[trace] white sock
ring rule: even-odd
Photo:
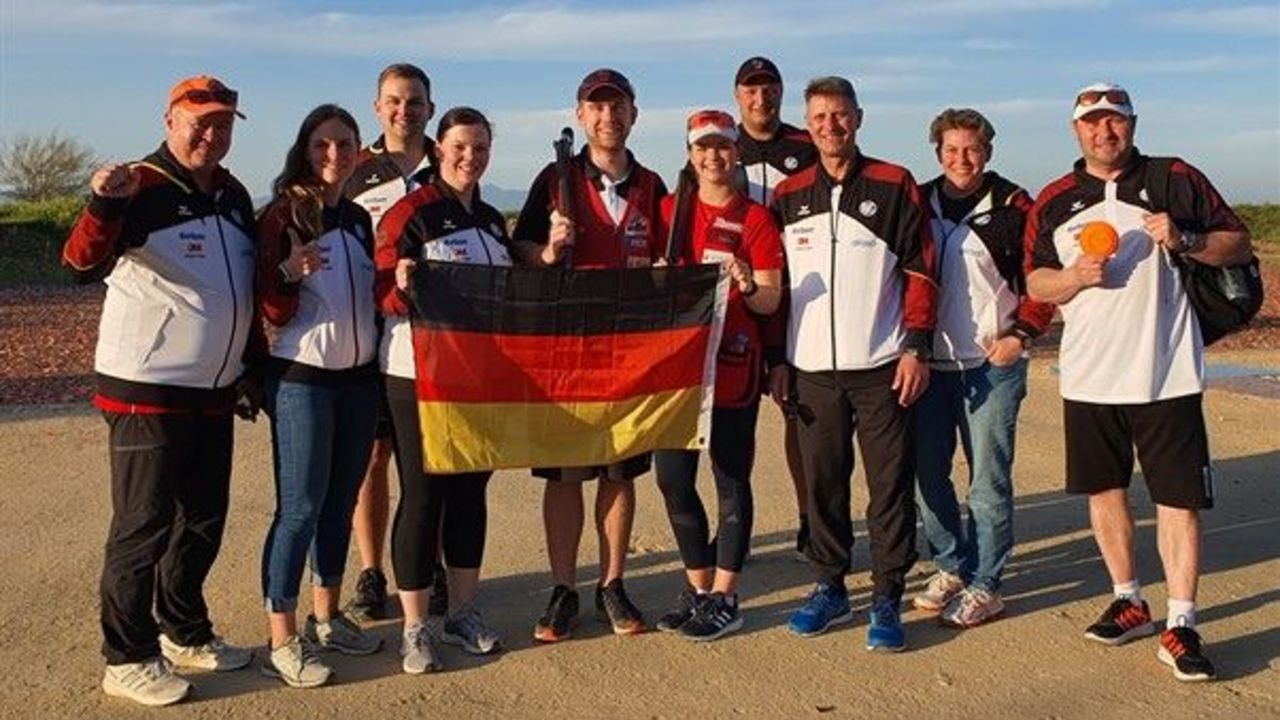
[[[1168,628],[1180,627],[1178,626],[1194,629],[1196,620],[1194,600],[1178,600],[1170,598],[1167,603],[1167,611],[1166,622]]]
[[[1128,599],[1135,604],[1141,604],[1143,601],[1139,582],[1135,579],[1125,583],[1113,585],[1113,591],[1116,598],[1124,598]]]

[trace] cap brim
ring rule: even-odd
[[[1090,105],[1077,105],[1074,110],[1072,116],[1072,120],[1078,120],[1093,113],[1100,112],[1111,112],[1129,118],[1133,117],[1132,107],[1127,105],[1118,105],[1104,101]]]
[[[578,95],[580,100],[590,100],[592,96],[601,91],[606,89],[611,90],[624,97],[630,99],[634,98],[626,89],[619,85],[614,83],[605,82],[588,87]]]
[[[749,84],[754,80],[762,80],[772,83],[782,83],[781,78],[775,73],[766,69],[762,69],[749,72],[741,77],[737,82],[738,85],[745,85]]]
[[[687,137],[687,142],[691,145],[706,141],[710,139],[722,139],[731,144],[736,143],[737,139],[736,129],[728,129],[716,127],[703,127],[688,132]]]

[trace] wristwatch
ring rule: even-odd
[[[1017,338],[1020,342],[1021,346],[1024,351],[1028,351],[1034,346],[1034,338],[1026,332],[1016,328],[1012,330],[1012,336]]]
[[[747,290],[740,290],[740,294],[744,299],[750,297],[758,292],[759,286],[757,282],[753,278],[749,278],[749,285]]]

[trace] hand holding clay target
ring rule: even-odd
[[[1111,224],[1105,221],[1098,220],[1089,222],[1082,228],[1078,237],[1079,246],[1085,255],[1104,259],[1114,255],[1118,248],[1118,233]]]

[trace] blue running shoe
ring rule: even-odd
[[[788,628],[793,634],[803,637],[815,636],[823,633],[833,626],[850,622],[852,618],[852,612],[847,593],[844,589],[827,583],[818,583],[799,608],[793,612],[788,622]]]
[[[870,620],[867,632],[866,648],[870,651],[898,652],[906,649],[905,634],[900,618],[899,602],[883,598],[874,598],[870,611]]]

